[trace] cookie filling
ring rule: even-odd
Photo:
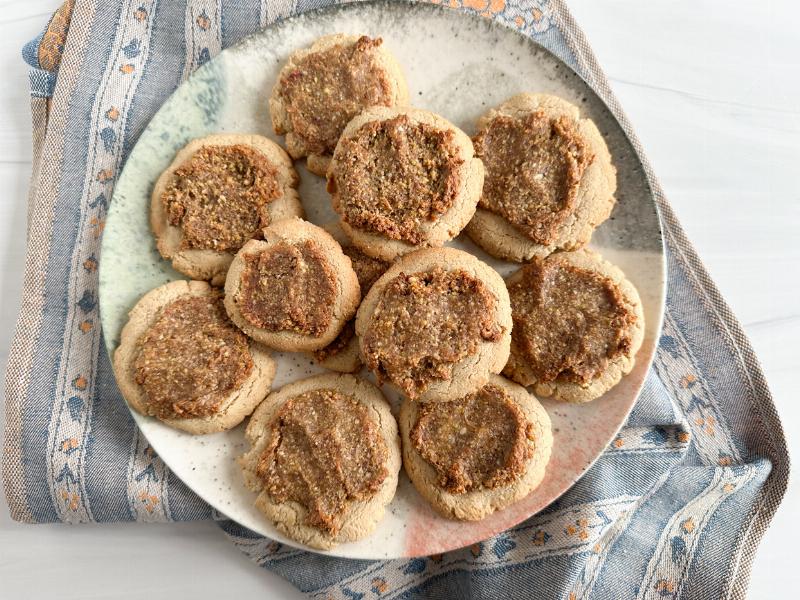
[[[333,318],[333,309],[336,301],[337,281],[336,275],[318,244],[311,240],[295,244],[280,242],[258,254],[249,254],[244,257],[245,263],[241,278],[241,286],[237,300],[242,317],[257,328],[273,332],[288,332],[317,337],[327,331]]]
[[[496,321],[496,299],[483,283],[462,270],[446,271],[438,266],[429,271],[411,274],[400,274],[386,286],[362,341],[363,352],[367,365],[381,381],[391,381],[411,399],[417,398],[435,380],[447,380],[451,378],[454,364],[477,352],[481,342],[495,342],[501,338],[504,329]]]
[[[351,260],[352,266],[357,276],[362,294],[362,296],[365,296],[380,276],[387,270],[391,263],[390,262],[370,257],[362,252],[354,246],[345,246],[341,249]]]
[[[309,54],[298,61],[293,70],[281,77],[278,94],[283,100],[293,134],[303,140],[310,154],[332,154],[340,135],[349,121],[367,107],[379,105],[388,106],[392,105],[392,87],[388,75],[380,64],[377,50],[382,44],[382,38],[373,39],[363,36],[354,44],[338,44],[326,50]]]
[[[341,517],[349,502],[368,499],[376,493],[388,475],[387,465],[388,449],[378,427],[368,408],[349,395],[331,389],[317,389],[302,394],[287,401],[270,424],[270,440],[257,465],[257,475],[263,480],[266,490],[274,502],[281,503],[289,501],[297,502],[308,511],[304,523],[331,535],[336,535],[341,527]]]
[[[412,445],[435,470],[438,477],[438,485],[450,493],[459,494],[482,488],[489,489],[510,485],[524,473],[528,462],[533,455],[535,442],[532,424],[528,421],[520,408],[503,388],[490,384],[473,394],[459,400],[443,403],[429,403],[421,405],[410,435]]]
[[[586,385],[603,373],[610,361],[617,357],[631,354],[632,328],[636,321],[636,314],[618,287],[611,279],[590,270],[543,260],[537,260],[524,267],[521,279],[509,286],[513,318],[512,339],[512,352],[521,356],[539,382],[565,381]]]
[[[550,119],[542,111],[519,118],[497,116],[475,137],[476,154],[483,160],[486,171],[483,193],[478,206],[501,216],[532,241],[539,244],[550,244],[556,241],[559,230],[575,210],[578,190],[584,171],[594,158],[572,120],[566,117]]]
[[[137,354],[134,364],[134,380],[143,390],[149,414],[161,418],[183,418],[208,416],[217,413],[225,398],[240,387],[254,368],[247,337],[230,322],[224,308],[221,293],[214,292],[205,296],[184,296],[162,308],[158,317],[137,342]]]
[[[346,349],[355,337],[355,330],[353,320],[347,322],[337,337],[327,346],[312,353],[316,361],[321,362],[338,355]]]
[[[382,121],[373,121],[362,126],[354,135],[342,140],[337,151],[337,158],[328,187],[345,222],[358,229],[367,231],[392,239],[417,244],[425,240],[424,229],[452,207],[459,191],[461,167],[464,161],[459,156],[454,132],[423,123],[414,123],[405,114]]]
[[[363,298],[374,283],[389,267],[389,262],[373,258],[368,256],[353,246],[344,246],[343,251],[351,260],[352,266],[357,276]],[[354,323],[350,321],[345,326],[335,340],[323,349],[314,352],[315,359],[320,362],[337,355],[346,349],[355,336]]]
[[[183,235],[180,249],[199,249],[235,252],[247,241],[257,236],[262,229],[270,223],[268,204],[282,196],[282,190],[277,179],[277,169],[261,152],[244,145],[204,146],[193,154],[190,160],[175,171],[161,198],[170,225],[181,228]]]

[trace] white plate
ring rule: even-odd
[[[605,396],[584,406],[544,402],[552,420],[555,434],[553,454],[543,484],[524,500],[477,523],[454,522],[435,515],[402,474],[397,494],[376,531],[366,539],[336,547],[328,554],[345,557],[375,559],[428,555],[463,547],[515,525],[554,501],[580,477],[611,442],[633,406],[655,351],[664,305],[664,256],[657,212],[639,160],[623,132],[602,102],[569,67],[520,33],[480,18],[425,4],[388,3],[343,5],[291,18],[251,36],[203,66],[168,99],[139,138],[117,183],[104,234],[100,275],[100,300],[103,330],[109,352],[113,354],[129,310],[146,291],[181,276],[159,257],[148,223],[149,195],[155,180],[187,140],[217,132],[254,132],[282,142],[271,130],[266,99],[288,54],[325,34],[336,32],[380,35],[405,68],[413,104],[440,113],[472,135],[476,118],[491,106],[522,90],[556,94],[580,106],[585,114],[594,119],[605,137],[618,170],[618,203],[611,218],[596,231],[591,246],[622,268],[641,293],[647,321],[646,337],[633,372]],[[193,436],[170,429],[155,419],[132,413],[137,424],[169,468],[209,504],[244,526],[289,545],[299,545],[283,536],[253,507],[254,495],[245,489],[235,458],[245,450],[242,426],[233,431],[207,436]],[[334,218],[323,181],[297,164],[302,180],[300,192],[309,220],[321,224]],[[303,354],[277,354],[278,372],[274,387],[323,371]],[[451,245],[473,251],[505,275],[516,267],[489,258],[462,236]]]

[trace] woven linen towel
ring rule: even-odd
[[[22,51],[29,65],[34,129],[34,164],[31,183],[24,299],[6,375],[5,492],[14,519],[28,522],[157,521],[217,518],[229,537],[260,566],[280,573],[312,597],[359,599],[390,598],[531,598],[603,598],[744,598],[755,549],[784,493],[790,468],[783,434],[763,376],[747,340],[684,235],[651,170],[646,168],[660,208],[668,254],[668,295],[663,337],[642,395],[619,437],[586,475],[554,505],[518,527],[466,549],[435,557],[380,562],[336,559],[292,549],[252,533],[214,513],[172,475],[136,429],[114,381],[102,341],[97,311],[97,275],[99,242],[115,179],[143,128],[168,95],[193,71],[223,48],[276,19],[332,3],[325,0],[131,0],[66,2],[42,34]],[[440,4],[493,18],[534,38],[576,69],[609,105],[642,155],[638,143],[583,35],[560,0],[445,0]]]

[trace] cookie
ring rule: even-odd
[[[354,325],[354,320],[350,320],[345,326],[335,340],[326,347],[314,352],[312,356],[320,366],[335,371],[346,373],[355,373],[362,367]],[[354,247],[337,222],[327,224],[323,228],[331,234],[341,246],[343,251],[351,260],[353,268],[358,278],[362,296],[366,295],[374,283],[388,268],[391,263],[370,257]]]
[[[285,218],[302,217],[303,211],[297,191],[299,179],[287,154],[276,144],[265,137],[248,134],[216,134],[189,142],[156,181],[151,198],[150,221],[160,254],[178,271],[194,279],[202,279],[221,286],[234,255],[249,239],[259,236],[263,227]]]
[[[395,494],[401,462],[400,443],[396,422],[381,391],[370,383],[350,375],[326,374],[305,379],[289,384],[267,397],[254,413],[246,429],[246,438],[252,448],[239,459],[247,487],[258,495],[255,506],[288,537],[314,548],[329,549],[340,543],[362,539],[374,530]]]
[[[423,402],[452,400],[476,391],[488,381],[491,374],[500,372],[508,359],[512,324],[507,289],[496,271],[470,254],[451,248],[421,250],[404,257],[387,270],[367,294],[358,310],[356,328],[362,360],[381,382],[389,382],[409,398]]]
[[[538,400],[522,387],[494,374],[487,384],[475,393],[451,402],[421,404],[406,400],[402,403],[399,418],[405,470],[417,490],[437,512],[448,518],[463,520],[479,520],[520,500],[537,488],[542,481],[551,452],[553,440],[549,416]]]
[[[513,274],[507,280],[514,323],[512,333],[511,355],[503,373],[524,386],[531,386],[536,395],[568,402],[587,402],[600,396],[617,384],[634,367],[635,357],[644,339],[644,312],[637,290],[626,278],[622,271],[591,250],[584,249],[574,252],[556,253],[544,259],[536,259]]]
[[[119,388],[130,406],[143,415],[155,416],[167,425],[194,434],[207,434],[226,430],[236,426],[261,402],[269,391],[277,368],[268,351],[242,334],[226,316],[221,292],[204,281],[180,281],[167,283],[145,294],[129,313],[129,320],[122,330],[120,344],[114,354],[113,366]]]
[[[581,118],[578,107],[556,96],[524,93],[513,97],[481,117],[478,122],[479,131],[474,139],[476,154],[483,160],[486,171],[482,194],[475,214],[466,230],[471,239],[494,257],[520,262],[546,256],[557,250],[575,250],[588,243],[595,228],[609,217],[615,203],[616,171],[606,144],[595,124],[589,118]]]
[[[296,218],[284,220],[264,229],[263,240],[251,240],[237,253],[230,267],[225,284],[225,306],[233,322],[250,337],[274,349],[288,351],[309,351],[321,349],[332,342],[355,313],[361,297],[358,280],[349,259],[329,233],[310,223]]]
[[[307,157],[307,168],[313,173],[324,177],[339,137],[349,121],[367,107],[404,105],[408,102],[408,89],[400,66],[384,45],[381,38],[372,39],[366,36],[334,34],[320,38],[311,47],[294,52],[280,73],[269,100],[270,113],[275,133],[285,136],[286,149],[293,158]]]
[[[339,216],[343,228],[354,244],[367,255],[386,260],[426,247],[439,247],[459,234],[473,216],[483,183],[483,164],[474,155],[472,143],[468,136],[442,117],[421,109],[372,107],[353,119],[346,127],[335,150],[327,176],[333,207]]]

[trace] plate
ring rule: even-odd
[[[605,137],[618,171],[618,202],[610,219],[595,232],[591,246],[623,269],[640,292],[646,315],[646,336],[632,373],[606,395],[584,406],[544,401],[554,427],[553,453],[544,481],[530,496],[480,522],[455,522],[436,515],[402,474],[397,494],[375,532],[364,540],[338,546],[327,554],[350,558],[381,559],[429,555],[467,546],[515,525],[550,504],[579,479],[614,438],[636,400],[653,355],[661,323],[664,301],[664,257],[658,214],[641,165],[628,139],[605,105],[578,75],[551,53],[519,33],[487,19],[429,5],[400,2],[346,4],[293,17],[246,38],[201,67],[171,95],[141,135],[117,183],[104,231],[100,277],[100,300],[103,329],[109,353],[114,353],[129,310],[146,291],[182,276],[158,255],[148,224],[149,197],[154,182],[188,140],[217,132],[252,132],[283,142],[271,130],[267,99],[281,66],[292,51],[306,46],[324,34],[338,32],[381,36],[405,69],[414,105],[442,114],[472,135],[477,116],[517,92],[532,91],[556,94],[580,106],[584,115],[594,120]],[[207,436],[190,436],[132,411],[135,422],[170,469],[211,506],[249,529],[292,546],[301,546],[284,536],[252,506],[256,496],[245,488],[235,458],[245,451],[243,428]],[[309,220],[321,224],[334,219],[323,179],[311,174],[298,162],[302,182],[299,190]],[[274,387],[323,371],[303,354],[276,353],[279,368]],[[462,236],[450,244],[471,251],[506,275],[518,267],[490,258]]]

